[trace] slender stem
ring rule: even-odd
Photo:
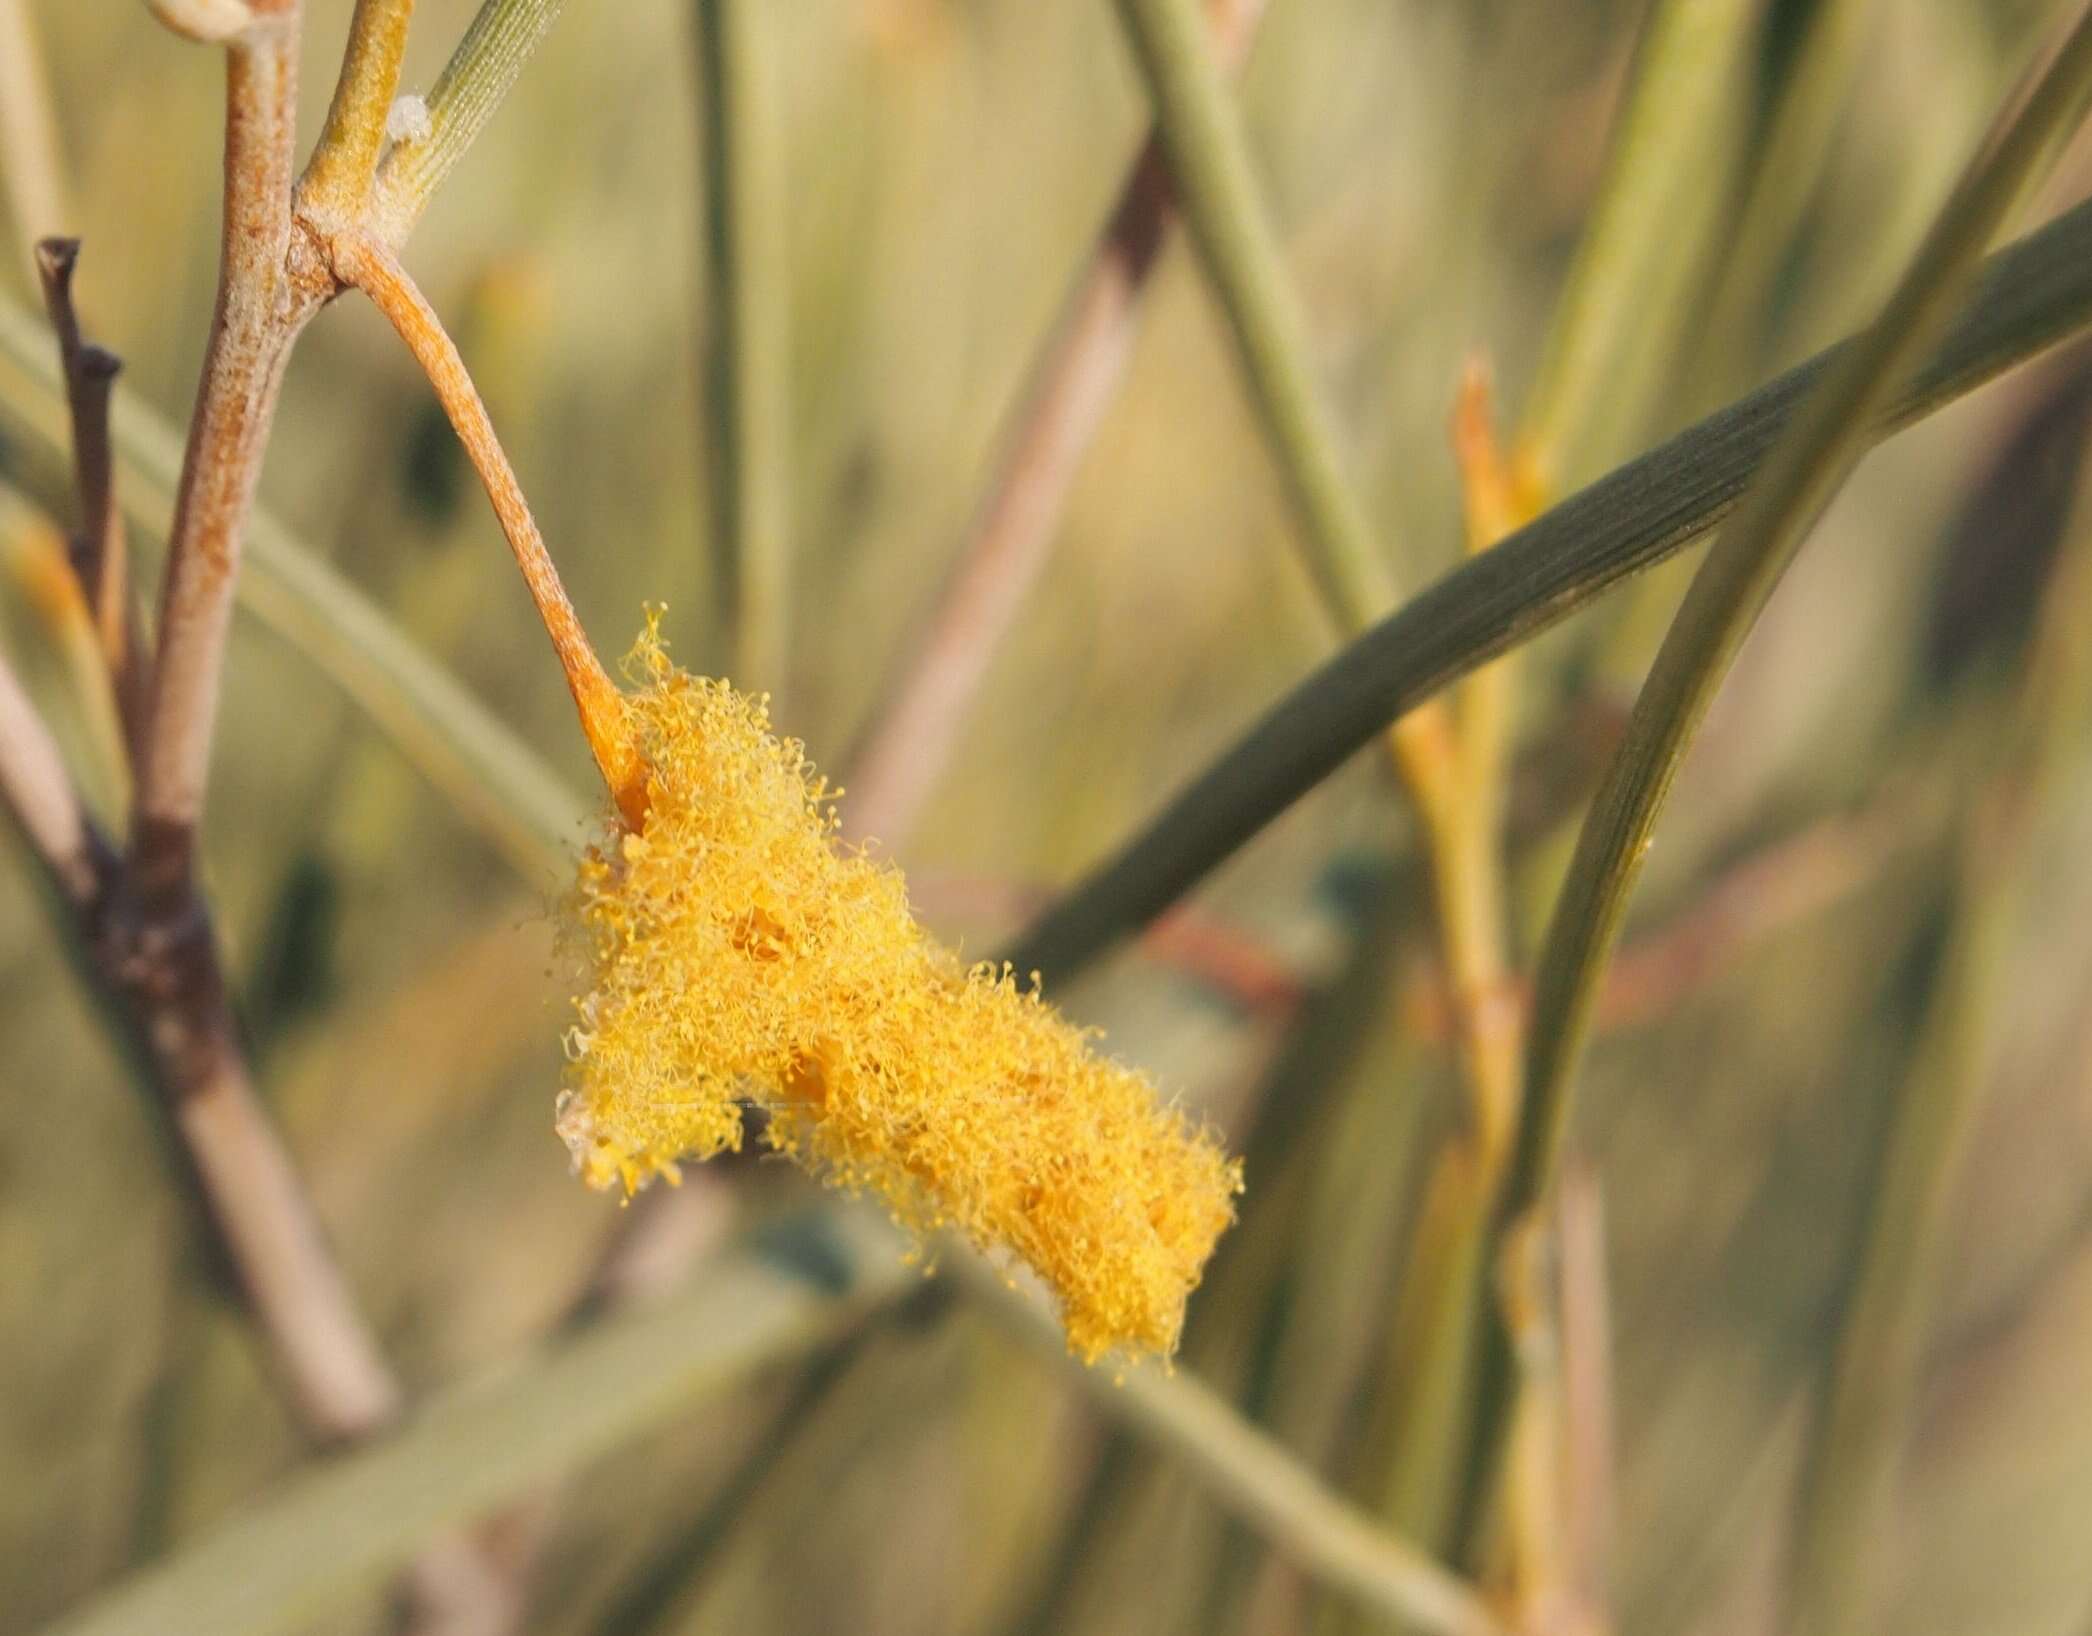
[[[218,295],[177,500],[158,618],[158,647],[148,704],[132,855],[142,891],[180,891],[190,872],[196,827],[201,816],[242,535],[254,494],[285,363],[297,333],[332,291],[332,282],[315,263],[293,279],[290,203],[298,27],[293,6],[253,24],[228,46],[224,225]]]
[[[68,403],[80,521],[74,566],[90,616],[128,757],[135,762],[143,729],[146,679],[142,647],[132,607],[123,515],[116,502],[110,420],[114,387],[121,365],[113,354],[83,341],[70,290],[80,245],[76,239],[45,239],[37,246],[37,262],[47,308],[58,341]]]
[[[1645,67],[1679,76],[1670,96],[1692,99],[1652,113],[1649,165],[1668,167],[1683,185],[1651,227],[1655,257],[1613,288],[1636,316],[1632,330],[1581,403],[1555,401],[1553,418],[1561,436],[1588,447],[1594,426],[1599,437],[1638,427],[1647,397],[1663,388],[1694,414],[1762,375],[1764,318],[1775,269],[1796,252],[1795,233],[1838,146],[1831,139],[1845,110],[1864,14],[1875,0],[1824,0],[1803,8],[1791,41],[1779,41],[1772,9],[1754,2],[1729,21],[1735,33],[1725,56],[1719,37],[1703,36],[1697,22],[1712,10],[1735,8],[1732,0],[1671,0],[1652,16],[1632,98],[1640,102]],[[1639,684],[1684,591],[1685,577],[1676,572],[1649,575],[1634,588],[1600,640],[1599,671],[1625,697]],[[1926,124],[1957,131],[1945,90],[1928,84]],[[1933,195],[1929,167],[1905,161],[1901,189]],[[1887,241],[1899,266],[1909,240],[1880,231]]]
[[[621,694],[590,645],[475,386],[441,321],[388,247],[372,239],[351,234],[333,244],[336,270],[347,283],[362,290],[394,326],[427,376],[481,480],[564,671],[598,770],[627,823],[636,830],[643,824],[647,802],[645,765],[633,741]]]
[[[427,131],[394,141],[380,163],[369,226],[393,248],[402,245],[439,187],[492,117],[559,16],[565,0],[485,0],[427,98]]]
[[[791,529],[789,507],[789,295],[777,95],[763,35],[761,0],[699,0],[694,11],[704,198],[705,351],[713,536],[733,676],[746,690],[775,689],[784,683],[788,661]]]
[[[1151,134],[1136,156],[1087,264],[1035,356],[987,488],[936,598],[903,645],[848,763],[845,830],[853,839],[877,838],[891,850],[903,844],[955,746],[960,726],[993,657],[1045,563],[1078,467],[1122,380],[1137,329],[1140,305],[1178,210],[1159,136]],[[1206,21],[1223,71],[1240,67],[1264,8],[1264,0],[1210,0]]]
[[[255,1093],[232,1020],[211,922],[191,880],[194,832],[201,809],[241,535],[255,487],[284,361],[301,325],[332,291],[332,282],[316,264],[294,270],[290,186],[299,16],[296,2],[247,5],[248,20],[227,46],[225,212],[218,298],[175,510],[160,622],[161,654],[149,699],[129,881],[95,916],[93,943],[96,966],[137,1029],[209,1214],[280,1365],[301,1420],[322,1438],[371,1432],[396,1412],[399,1395],[328,1252],[293,1168]]]
[[[1505,894],[1502,857],[1508,764],[1516,696],[1516,660],[1506,654],[1465,678],[1455,698],[1456,764],[1450,776],[1452,821],[1433,858],[1440,897],[1453,907],[1440,911],[1458,1029],[1467,1054],[1467,1075],[1474,1106],[1472,1129],[1487,1176],[1493,1178],[1519,1115],[1519,1065],[1524,1010],[1514,989],[1505,947]],[[1467,552],[1484,554],[1539,509],[1536,486],[1523,480],[1497,441],[1491,384],[1485,367],[1471,362],[1456,402],[1451,435],[1461,475]]]
[[[1495,1245],[1494,1299],[1517,1360],[1520,1388],[1505,1435],[1506,1476],[1500,1522],[1505,1600],[1522,1628],[1535,1630],[1574,1629],[1565,1549],[1563,1399],[1561,1360],[1559,1267],[1553,1252],[1555,1223],[1530,1220],[1519,1223]]]
[[[1434,583],[1299,684],[1146,826],[1033,926],[1009,955],[1018,968],[1063,978],[1151,920],[1401,716],[1480,664],[1545,630],[1631,575],[1680,551],[1731,513],[1799,403],[1853,343],[1827,351],[1590,486]],[[2092,320],[2092,205],[2084,205],[1990,259],[1981,291],[1911,385],[1870,425],[1869,437],[1884,437],[2056,343]]]
[[[1083,1391],[1099,1410],[1182,1460],[1220,1506],[1247,1521],[1315,1577],[1422,1631],[1484,1636],[1503,1630],[1478,1594],[1416,1547],[1385,1532],[1354,1506],[1334,1494],[1282,1448],[1235,1413],[1226,1402],[1183,1370],[1168,1375],[1150,1367],[1130,1370],[1120,1377],[1070,1361],[1058,1327],[1049,1313],[973,1256],[959,1253],[954,1273],[1027,1344]]]
[[[1474,1364],[1484,1341],[1491,1208],[1498,1180],[1471,1135],[1464,1132],[1438,1152],[1422,1188],[1395,1289],[1363,1465],[1376,1514],[1445,1558],[1457,1508],[1456,1484],[1475,1401]]]
[[[67,232],[74,226],[59,157],[57,135],[44,68],[45,61],[25,0],[0,0],[0,178],[4,180],[18,236],[23,246],[32,246],[47,236]]]
[[[156,11],[182,32],[226,43],[227,91],[223,234],[218,298],[175,500],[160,618],[161,648],[137,753],[137,800],[128,870],[109,868],[80,915],[91,968],[127,1023],[172,1120],[204,1210],[273,1351],[299,1420],[322,1440],[362,1439],[397,1417],[401,1396],[329,1253],[302,1186],[255,1093],[231,1012],[210,915],[195,887],[193,858],[241,546],[287,357],[304,325],[340,288],[330,258],[345,227],[368,217],[370,185],[396,82],[412,0],[360,0],[333,112],[295,213],[291,181],[300,11],[296,0],[156,0]],[[93,581],[105,589],[121,565],[120,550],[108,550],[113,523],[108,428],[110,369],[90,371],[64,284],[70,258],[49,282],[74,406],[83,505],[99,552]],[[408,1600],[418,1616],[442,1620],[485,1612],[490,1579],[474,1548],[440,1541],[415,1564]],[[493,438],[473,393],[486,445]]]
[[[1450,423],[1451,439],[1460,476],[1466,552],[1474,556],[1486,551],[1539,511],[1536,486],[1519,482],[1497,436],[1493,382],[1485,361],[1474,357],[1463,372]],[[1504,777],[1512,731],[1510,712],[1514,703],[1513,669],[1507,658],[1483,667],[1460,686],[1457,703],[1461,778],[1466,803],[1477,825],[1495,836],[1503,830]]]
[[[1423,1203],[1388,1340],[1390,1354],[1377,1443],[1384,1465],[1382,1515],[1430,1549],[1440,1549],[1446,1533],[1462,1435],[1472,1411],[1471,1362],[1478,1349],[1490,1261],[1487,1252],[1495,1198],[1518,1121],[1523,1008],[1503,951],[1500,830],[1471,808],[1470,767],[1443,703],[1435,702],[1404,717],[1393,732],[1398,764],[1425,826],[1450,1011],[1468,1103],[1468,1120],[1441,1157]],[[1469,714],[1486,751],[1492,725]],[[1420,740],[1437,745],[1427,763],[1416,759]]]
[[[254,1091],[232,1019],[211,922],[189,879],[190,835],[198,812],[239,527],[253,484],[286,338],[288,183],[297,20],[294,6],[255,22],[228,48],[227,190],[224,265],[209,357],[184,473],[163,623],[175,682],[154,692],[133,880],[121,879],[90,833],[56,811],[17,808],[78,917],[93,973],[126,1021],[178,1135],[206,1214],[273,1354],[300,1423],[323,1441],[365,1435],[397,1413],[398,1391],[343,1283],[290,1161]],[[99,400],[75,402],[83,500],[107,528],[106,370]],[[60,246],[50,265],[54,316],[77,383],[83,354],[66,287],[70,258]],[[49,790],[69,789],[64,773],[11,706],[7,726]]]
[[[345,222],[359,214],[369,199],[398,84],[415,0],[357,0],[340,73],[322,132],[297,188],[300,213]]]
[[[142,717],[142,666],[137,633],[131,615],[127,551],[121,511],[115,502],[109,426],[114,384],[122,366],[116,356],[91,345],[77,353],[72,369],[80,385],[76,396],[75,455],[82,509],[83,585],[88,591],[99,643],[114,683],[127,738],[135,744]]]

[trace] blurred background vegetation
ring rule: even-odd
[[[2059,552],[2092,525],[2081,492],[2092,356],[2068,347],[1895,439],[1861,468],[1751,642],[1681,783],[1627,937],[1574,1142],[1602,1197],[1614,1407],[1609,1509],[1614,1620],[1621,1631],[1769,1631],[1802,1457],[1893,1099],[1913,1072],[1953,908],[1957,797],[1988,755]],[[553,944],[554,908],[296,651],[250,621],[235,634],[205,856],[258,1068],[362,1301],[416,1393],[494,1364],[559,1322],[620,1222],[616,1205],[575,1185],[549,1125],[570,987]],[[789,298],[789,638],[772,674],[743,675],[824,766],[840,766],[966,524],[1022,375],[1095,234],[1148,116],[1109,6],[1012,0],[802,0],[752,10],[777,89]],[[1326,1627],[1321,1596],[964,1303],[904,1304],[814,1360],[776,1365],[580,1473],[561,1494],[529,1629],[563,1631],[1285,1631]],[[1198,901],[1207,958],[1146,944],[1060,996],[1245,1151],[1242,1240],[1195,1302],[1187,1362],[1339,1487],[1373,1500],[1391,1308],[1429,1162],[1461,1109],[1410,824],[1381,762],[1361,757],[1228,867]],[[1461,554],[1460,486],[1445,423],[1465,361],[1480,353],[1516,413],[1591,204],[1644,9],[1629,0],[1274,0],[1241,83],[1255,155],[1352,461],[1402,583],[1420,585]],[[1329,649],[1225,335],[1190,254],[1173,243],[1042,577],[990,671],[924,819],[897,849],[925,918],[976,951],[1104,852]],[[690,0],[572,7],[407,253],[472,365],[591,632],[620,652],[653,600],[685,665],[729,666],[708,545],[700,169]],[[198,1242],[161,1141],[22,867],[3,869],[0,898],[0,1631],[24,1631],[248,1504],[304,1452]],[[1877,1629],[2074,1633],[2092,1616],[2092,867],[2092,756],[2078,733],[2044,787],[1982,1037],[1984,1082],[1888,1532]],[[1884,292],[2047,12],[2020,0],[1772,0],[1749,13],[1733,104],[1705,107],[1707,158],[1647,301],[1558,474],[1569,490],[1861,322]],[[343,301],[295,358],[263,487],[273,509],[587,790],[571,709],[477,488],[423,382],[372,312]],[[193,392],[215,275],[219,70],[133,7],[28,0],[54,96],[88,321],[140,395],[180,422]],[[1682,580],[1667,569],[1545,638],[1522,668],[1509,834],[1513,950],[1528,962],[1587,797]],[[59,539],[16,440],[0,445],[1,635],[83,766],[97,754],[37,595]],[[348,0],[310,0],[302,119],[318,128]],[[473,8],[423,0],[406,82],[426,86]],[[752,1216],[805,1204],[797,1173],[740,1160],[725,1185]],[[2037,212],[2082,193],[2092,156],[2080,143]],[[1814,141],[1771,143],[1795,97],[1818,110]],[[10,243],[0,281],[33,302],[25,246]],[[377,1590],[314,1628],[372,1629]]]

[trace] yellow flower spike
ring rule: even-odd
[[[767,1140],[835,1186],[880,1194],[902,1226],[919,1234],[952,1225],[982,1248],[1011,1252],[1057,1292],[1070,1347],[1082,1356],[1174,1350],[1187,1297],[1232,1213],[1241,1173],[1206,1131],[1160,1100],[1146,1078],[1093,1052],[1086,1036],[1005,969],[963,965],[915,923],[898,870],[835,846],[832,800],[796,742],[772,735],[764,702],[673,667],[651,621],[631,660],[625,715],[647,773],[643,824],[605,839],[583,861],[574,907],[593,987],[578,1003],[557,1127],[590,1186],[636,1188],[682,1159],[739,1148],[743,1100],[768,1110]]]

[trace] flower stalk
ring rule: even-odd
[[[627,827],[636,833],[644,827],[647,805],[646,769],[637,752],[621,694],[589,642],[470,374],[439,318],[389,248],[368,234],[345,234],[332,244],[335,271],[345,282],[363,291],[393,326],[426,375],[481,480],[563,670],[595,763]]]

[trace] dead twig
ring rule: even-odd
[[[83,339],[71,294],[80,245],[76,239],[46,238],[37,244],[36,259],[48,314],[59,341],[70,415],[80,526],[73,540],[72,563],[92,623],[129,758],[135,761],[143,725],[146,677],[142,646],[132,607],[125,530],[121,511],[116,503],[109,420],[113,387],[122,365],[114,354]]]

